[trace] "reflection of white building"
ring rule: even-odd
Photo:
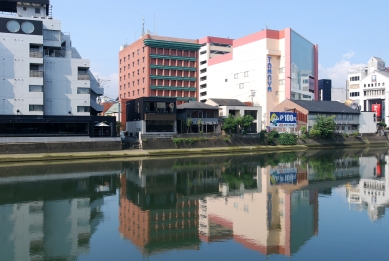
[[[358,184],[353,186],[351,185],[347,188],[348,200],[349,204],[354,206],[358,209],[367,211],[369,216],[372,221],[382,218],[385,213],[385,207],[389,206],[389,197],[388,193],[389,179],[387,175],[389,168],[387,165],[382,165],[380,160],[375,157],[364,157],[360,158],[361,166],[361,178]],[[385,156],[385,161],[389,161],[389,156]]]
[[[257,251],[263,254],[271,254],[275,253],[289,256],[297,251],[309,238],[318,233],[317,221],[318,215],[317,192],[303,191],[296,191],[308,185],[306,173],[299,167],[292,164],[281,164],[276,167],[257,167],[257,171],[253,178],[256,183],[257,188],[246,189],[243,183],[232,191],[227,184],[220,184],[220,194],[206,197],[200,201],[199,224],[199,230],[202,241],[209,242],[232,238],[247,248]]]

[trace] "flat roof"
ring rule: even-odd
[[[360,114],[360,111],[351,108],[343,103],[342,103],[335,101],[314,101],[296,100],[292,100],[292,102],[306,109],[311,113],[320,113],[327,114],[331,113],[350,114]]]

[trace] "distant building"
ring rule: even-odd
[[[347,98],[360,105],[362,111],[376,111],[378,121],[385,121],[386,124],[389,124],[389,106],[385,105],[389,103],[389,70],[385,66],[385,62],[380,58],[373,56],[368,62],[367,67],[352,68],[349,70],[347,82],[347,91],[348,95]]]
[[[191,100],[198,101],[198,50],[201,47],[197,40],[158,36],[147,33],[132,44],[122,46],[119,55],[119,96],[120,106],[124,107],[126,101],[136,99],[142,97],[168,97],[175,98],[178,104]],[[126,118],[125,110],[121,110],[121,121],[124,122]]]
[[[329,79],[320,79],[318,82],[319,96],[318,100],[327,101],[331,101],[331,95],[332,85],[332,81]]]
[[[238,99],[243,102],[251,102],[262,107],[261,121],[265,122],[265,126],[269,124],[269,113],[273,107],[286,99],[297,100],[318,100],[318,46],[289,28],[280,31],[267,29],[232,41],[232,50],[228,49],[225,54],[207,59],[206,83],[206,95],[200,97],[202,101],[206,97],[214,97],[230,99]],[[206,81],[201,81],[202,73],[200,73],[200,86]],[[204,68],[200,63],[200,72]],[[200,88],[200,94],[204,91]]]
[[[85,116],[96,115],[104,109],[97,102],[97,97],[103,95],[104,91],[90,71],[90,60],[82,58],[76,49],[72,45],[70,35],[61,31],[61,21],[52,18],[50,0],[26,0],[22,1],[8,0],[0,0],[0,12],[9,12],[17,15],[13,16],[0,13],[0,60],[3,60],[0,64],[0,90],[0,115],[28,115]]]
[[[347,90],[344,88],[332,88],[331,91],[331,101],[337,101],[343,103],[347,100]]]

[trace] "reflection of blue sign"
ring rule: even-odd
[[[268,56],[267,73],[267,88],[268,92],[272,92],[272,86],[271,88],[272,80],[272,69],[271,58],[272,57]]]
[[[289,168],[287,169],[283,169],[273,170],[270,176],[270,183],[271,185],[290,184],[296,184],[297,182],[297,169],[295,168]]]
[[[297,123],[297,113],[291,112],[270,112],[270,127],[274,128],[275,127],[296,127]]]

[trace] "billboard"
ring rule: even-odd
[[[276,169],[271,171],[270,180],[270,184],[272,185],[291,184],[296,184],[297,182],[297,169],[295,168],[285,168],[283,169]]]
[[[372,111],[376,112],[377,117],[381,117],[381,104],[372,104]]]
[[[281,128],[285,127],[288,128],[292,127],[293,128],[297,126],[297,113],[293,112],[270,112],[270,126],[271,128],[275,128],[277,127]]]

